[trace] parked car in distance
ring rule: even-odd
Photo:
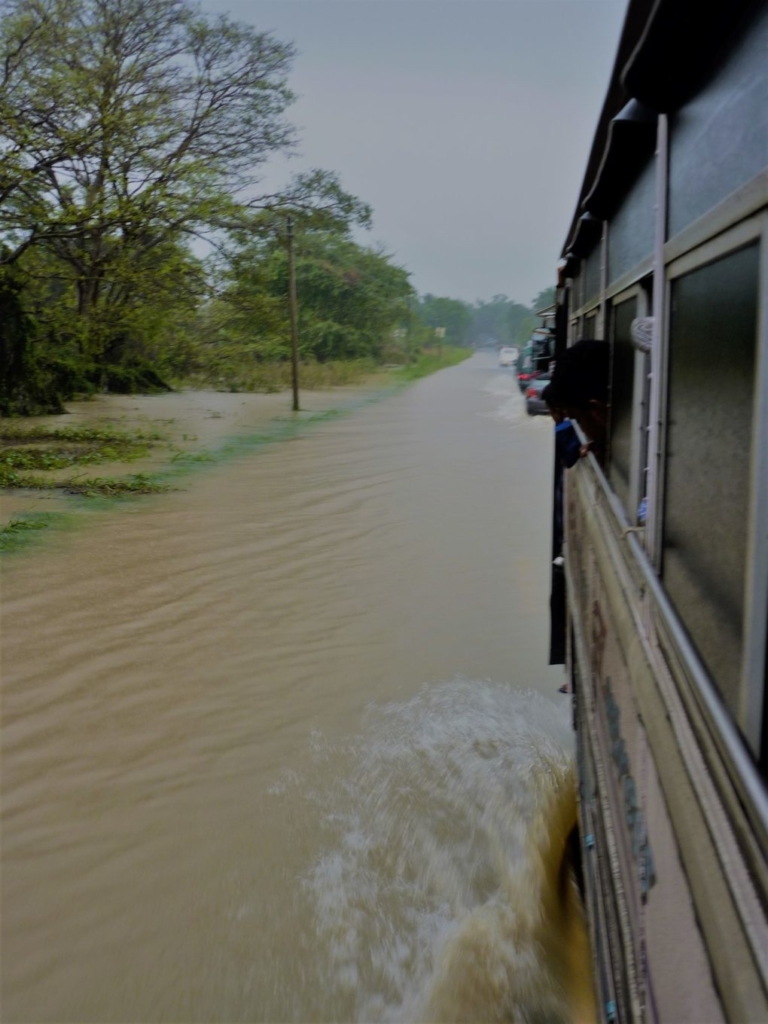
[[[517,365],[517,381],[521,391],[524,393],[527,386],[533,375],[532,358],[531,360],[530,350],[527,348],[523,351],[522,356]]]
[[[551,377],[550,373],[542,373],[528,381],[525,391],[526,410],[529,415],[548,414],[549,408],[541,397],[542,393],[550,381]]]
[[[499,353],[499,365],[503,367],[516,366],[518,359],[518,353],[516,348],[512,347],[502,347]]]

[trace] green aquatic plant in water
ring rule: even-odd
[[[82,480],[65,482],[62,486],[66,493],[88,497],[114,497],[163,493],[171,490],[170,485],[162,482],[155,475],[151,475],[139,473],[124,477],[108,478],[93,478]]]
[[[206,451],[192,452],[188,452],[178,451],[172,456],[171,461],[173,464],[206,463],[217,461],[212,453]]]
[[[17,421],[0,421],[0,442],[14,441],[18,443],[28,442],[33,443],[50,441],[57,442],[90,443],[112,442],[116,443],[131,442],[147,442],[164,440],[158,432],[147,433],[139,431],[128,433],[108,427],[51,427],[43,425],[27,426]]]
[[[153,445],[162,439],[158,433],[127,433],[107,428],[52,428],[40,426],[25,429],[16,424],[1,424],[0,429],[0,487],[38,489],[48,487],[66,490],[79,487],[79,482],[62,480],[49,481],[27,474],[111,462],[129,462],[146,456]]]
[[[171,489],[169,485],[158,480],[156,476],[140,473],[122,477],[99,477],[83,479],[68,479],[55,481],[33,476],[22,477],[15,475],[19,482],[11,484],[5,482],[10,474],[0,477],[0,486],[13,486],[33,490],[57,490],[65,494],[87,497],[99,496],[106,497],[159,493],[165,492]]]
[[[64,513],[26,513],[12,518],[8,524],[0,528],[0,553],[9,553],[22,549],[38,537],[41,532],[56,524],[61,525],[65,518]]]

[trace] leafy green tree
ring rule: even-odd
[[[534,313],[540,310],[545,309],[554,304],[555,300],[555,289],[553,285],[540,291],[534,298],[531,303],[531,309]]]
[[[525,345],[535,328],[541,325],[541,320],[529,311],[524,317],[519,320],[514,331],[512,340],[515,345],[520,346]]]
[[[71,92],[72,79],[59,63],[57,68],[50,67],[50,57],[66,40],[61,26],[67,22],[64,0],[39,0],[22,5],[12,0],[0,0],[0,143],[0,230],[18,230],[18,224],[8,205],[10,200],[23,200],[31,208],[38,203],[54,168],[70,156],[83,150],[92,131],[92,125],[77,116],[78,105]],[[36,221],[30,225],[27,237],[18,239],[14,247],[3,246],[0,263],[12,263],[41,230]]]
[[[370,223],[370,208],[343,190],[335,174],[317,170],[296,176],[281,192],[266,195],[258,189],[261,167],[272,154],[291,150],[295,133],[283,114],[293,97],[286,82],[294,47],[225,17],[209,18],[188,0],[0,0],[0,116],[0,235],[7,244],[0,261],[17,263],[28,286],[28,306],[62,356],[79,358],[84,366],[164,359],[161,339],[173,334],[168,323],[189,322],[190,308],[205,293],[204,271],[187,246],[190,238],[202,235],[215,243],[224,233],[263,234],[288,211],[318,229]]]
[[[29,364],[32,327],[30,320],[24,309],[20,295],[22,286],[18,272],[10,267],[0,267],[0,413],[7,415],[13,411],[28,411],[30,404],[25,383],[29,375]]]
[[[313,228],[311,216],[296,235],[296,272],[299,303],[299,340],[301,357],[320,361],[367,358],[379,359],[393,328],[407,316],[407,302],[413,294],[406,271],[395,265],[384,252],[357,244],[345,229]],[[272,230],[248,242],[243,241],[232,251],[223,275],[224,282],[215,306],[216,321],[210,321],[213,347],[233,344],[250,353],[255,360],[287,359],[289,351],[289,328],[287,302],[288,280],[287,255],[283,233]]]
[[[193,235],[239,216],[242,192],[257,185],[259,169],[271,154],[291,148],[294,131],[282,116],[292,97],[286,83],[294,48],[226,18],[210,19],[189,3],[167,0],[6,0],[1,38],[4,56],[15,55],[3,104],[13,99],[22,113],[4,124],[4,151],[10,170],[0,211],[0,229],[15,256],[31,246],[41,246],[69,268],[76,294],[77,311],[84,322],[83,344],[90,355],[100,355],[105,348],[102,312],[113,296],[132,287],[135,268],[159,261],[149,254],[186,234]],[[40,112],[41,97],[49,94],[56,99],[44,117]],[[22,170],[29,178],[29,186],[13,185]],[[19,41],[28,35],[33,43],[28,50]]]
[[[472,320],[471,306],[460,300],[426,294],[421,298],[417,312],[422,323],[433,329],[444,328],[446,333],[444,339],[445,344],[462,345],[469,340],[468,335]],[[432,341],[436,340],[433,335]]]
[[[381,250],[357,245],[351,238],[327,233],[307,236],[299,245],[296,272],[301,304],[299,312],[300,337],[304,348],[319,360],[369,357],[379,360],[386,340],[393,327],[403,319],[412,290],[405,270],[397,265]]]
[[[542,290],[534,297],[529,308],[516,324],[513,337],[515,344],[524,345],[528,340],[535,329],[541,326],[541,320],[536,314],[539,310],[546,309],[555,302],[555,291],[553,286]]]
[[[99,294],[98,304],[86,318],[80,309],[76,278],[71,267],[43,246],[31,247],[14,265],[25,277],[25,306],[43,333],[51,338],[54,345],[74,358],[79,356],[86,365],[98,362],[113,363],[155,357],[170,320],[181,311],[197,304],[208,291],[207,276],[203,262],[192,254],[184,236],[169,236],[152,248],[114,252],[108,279]]]
[[[478,300],[473,307],[473,331],[478,340],[491,341],[497,344],[509,344],[514,340],[519,323],[530,313],[529,309],[504,295],[497,295],[486,301]]]

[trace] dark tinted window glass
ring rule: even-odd
[[[608,254],[609,282],[613,282],[652,254],[655,222],[654,210],[656,177],[655,173],[656,161],[651,157],[620,206],[612,216],[608,233]]]
[[[768,47],[768,4],[751,4],[755,19],[743,18],[740,36],[732,40],[725,62],[696,95],[671,118],[669,185],[669,232],[672,237],[736,189],[764,170],[768,143],[768,77],[765,70]]]
[[[584,273],[583,271],[584,265],[581,261],[579,272],[573,280],[573,311],[578,310],[584,303]]]
[[[590,253],[585,262],[585,284],[584,303],[598,295],[601,289],[601,271],[602,249],[601,243],[599,241]]]
[[[586,315],[584,322],[584,326],[582,334],[582,337],[586,339],[596,339],[596,332],[597,314]]]
[[[732,713],[737,712],[741,669],[748,497],[755,366],[758,278],[758,246],[754,245],[673,281],[670,333],[669,392],[663,575],[665,585],[682,619]]]
[[[635,350],[631,340],[630,327],[637,314],[637,300],[633,298],[614,307],[612,318],[612,368],[611,387],[609,481],[632,517],[636,510],[627,508],[629,491],[633,393],[634,383]]]

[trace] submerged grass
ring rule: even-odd
[[[45,471],[92,465],[101,462],[127,462],[143,457],[164,437],[158,433],[126,432],[109,428],[28,426],[0,420],[0,488],[18,488],[53,491],[77,499],[88,499],[79,508],[106,508],[117,499],[126,499],[169,491],[186,476],[207,466],[249,453],[278,442],[293,439],[315,426],[351,413],[390,394],[401,386],[444,368],[455,365],[471,355],[471,350],[446,347],[440,352],[423,352],[413,364],[382,373],[382,386],[339,407],[316,412],[289,413],[275,418],[258,432],[231,437],[215,448],[196,451],[175,451],[169,458],[167,468],[161,473],[139,473],[116,477],[93,477],[45,478]],[[67,513],[29,513],[16,516],[0,531],[0,554],[25,548],[46,529],[69,519]],[[366,363],[364,373],[371,373],[371,367]],[[319,386],[329,386],[325,379]]]
[[[42,425],[25,426],[21,420],[0,420],[0,442],[33,443],[50,441],[55,442],[71,442],[79,444],[106,443],[118,443],[128,441],[145,443],[163,440],[162,435],[156,432],[145,432],[137,431],[130,434],[108,427],[58,427]]]
[[[0,553],[11,553],[24,549],[32,543],[37,541],[41,532],[53,526],[62,526],[67,519],[65,513],[24,513],[14,517],[4,526],[0,530]]]
[[[170,487],[159,479],[157,475],[139,473],[121,477],[111,477],[77,478],[54,481],[37,476],[22,476],[18,474],[8,474],[0,477],[0,486],[21,488],[31,490],[50,490],[72,495],[117,497],[123,495],[148,494],[168,491]],[[9,478],[13,479],[12,483],[7,482]]]
[[[110,478],[93,478],[80,481],[68,481],[64,486],[65,493],[80,495],[84,497],[116,497],[153,494],[166,492],[172,489],[169,484],[165,483],[155,474],[145,474],[139,473],[124,477]]]
[[[80,487],[79,481],[49,480],[28,474],[110,462],[123,462],[134,461],[147,455],[154,444],[163,438],[157,433],[128,433],[107,428],[56,428],[44,426],[24,427],[20,424],[3,422],[0,426],[0,487],[41,489],[46,488],[67,490]]]

